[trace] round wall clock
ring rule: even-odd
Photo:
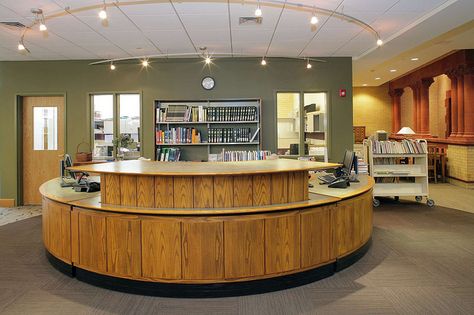
[[[215,81],[212,77],[208,76],[203,78],[201,83],[203,88],[207,90],[212,90],[215,86]]]

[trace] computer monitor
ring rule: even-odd
[[[64,160],[65,162],[65,168],[68,168],[73,166],[73,164],[71,156],[69,154],[65,154]],[[75,172],[68,171],[69,174],[71,178],[76,179],[76,176]]]
[[[355,154],[353,151],[347,150],[345,152],[342,169],[343,171],[346,175],[350,175],[351,171],[354,166],[354,161],[356,158]]]

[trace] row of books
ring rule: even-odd
[[[156,158],[157,156],[157,161],[165,161],[174,162],[179,161],[181,152],[179,148],[158,148],[157,151]]]
[[[245,143],[253,141],[256,136],[256,134],[253,138],[250,128],[210,128],[208,135],[208,143]]]
[[[201,143],[201,132],[194,128],[176,127],[178,128],[171,128],[168,130],[156,130],[156,144],[169,144],[192,143]]]
[[[158,108],[156,110],[156,118],[157,122],[205,122],[209,121],[212,122],[221,121],[225,122],[230,121],[258,121],[258,116],[257,107],[253,106],[237,106],[215,107],[193,106],[174,104],[166,107]]]
[[[263,150],[245,151],[227,151],[226,152],[224,148],[221,153],[217,154],[209,154],[208,161],[213,162],[222,161],[226,162],[233,161],[244,161],[261,160],[265,160],[272,155],[270,151]]]
[[[372,152],[376,154],[423,154],[427,153],[427,149],[425,143],[415,140],[405,139],[400,142],[392,141],[382,141],[372,140]]]

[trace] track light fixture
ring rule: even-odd
[[[105,0],[103,2],[103,4],[104,4],[102,9],[99,11],[98,15],[101,20],[105,20],[107,19],[107,15],[106,6]]]
[[[38,9],[34,8],[35,9],[31,9],[31,11],[35,16],[35,23],[39,23],[39,30],[42,32],[47,31],[47,27],[45,23],[44,15],[42,9]]]
[[[255,14],[256,17],[261,17],[262,15],[262,11],[260,5],[260,1],[258,1],[257,6],[257,7],[254,14]]]
[[[261,63],[262,66],[266,66],[267,64],[266,60],[264,59],[266,58],[262,58]]]
[[[312,63],[311,65],[310,61],[308,57],[306,67],[307,69],[311,69],[312,67]]]
[[[379,38],[378,38],[376,43],[377,43],[378,46],[382,46],[383,45],[383,41]]]
[[[210,64],[212,60],[211,59],[208,55],[206,58],[205,56],[205,62],[206,64]]]
[[[149,63],[147,59],[146,59],[142,61],[142,66],[144,67],[148,67],[149,65]]]
[[[26,49],[26,47],[24,45],[22,40],[20,40],[20,42],[18,44],[18,50],[21,51],[25,51]]]
[[[312,16],[310,20],[310,22],[313,26],[314,25],[318,24],[319,20],[316,15],[315,10],[313,7],[313,11]]]
[[[26,46],[25,47],[24,40],[24,36],[26,31],[26,27],[22,34],[18,43],[17,49],[19,50],[17,51],[24,52],[28,52],[28,53],[30,52]]]
[[[116,66],[112,63],[114,62],[111,62],[110,67],[111,70],[115,70],[116,68]]]

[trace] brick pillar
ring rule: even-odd
[[[464,71],[464,79],[463,77],[464,85],[464,89],[463,93],[464,97],[464,112],[463,116],[464,120],[464,132],[463,137],[468,138],[474,138],[474,66],[471,66]]]
[[[425,78],[421,80],[419,98],[419,102],[420,114],[419,119],[420,117],[419,133],[423,135],[430,135],[429,112],[429,88],[434,81],[433,78]]]
[[[419,88],[419,84],[418,84],[409,85],[413,92],[413,130],[417,133],[419,133]]]
[[[451,132],[450,137],[456,137],[458,133],[458,120],[457,99],[457,77],[455,71],[449,71],[447,74],[451,81]]]
[[[389,95],[391,96],[392,100],[392,133],[395,134],[401,129],[401,97],[404,91],[403,89],[394,89],[389,91]]]
[[[457,112],[458,116],[457,118],[458,122],[457,127],[458,129],[457,136],[463,136],[464,132],[464,76],[462,72],[462,70],[461,69],[459,74],[458,72],[457,81]]]

